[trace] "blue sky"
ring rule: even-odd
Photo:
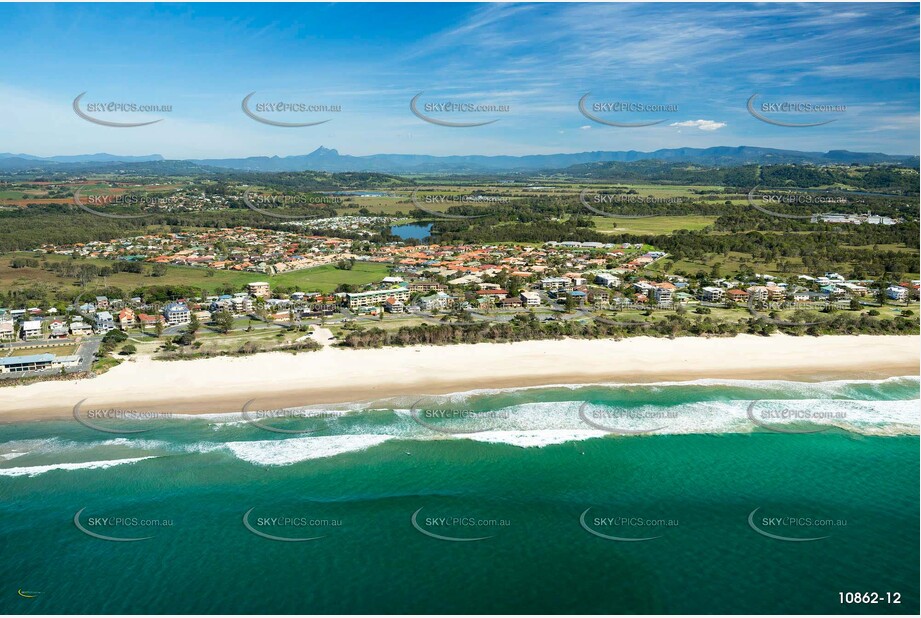
[[[174,159],[304,154],[322,145],[347,154],[400,153],[433,154],[516,154],[747,145],[822,151],[840,149],[907,154],[919,153],[919,4],[4,4],[0,6],[4,35],[0,66],[0,151],[42,155],[106,152],[135,155],[157,153]],[[103,127],[80,118],[72,111],[72,100],[85,91],[84,101],[172,105],[170,113],[96,115],[119,122],[165,118],[159,124],[134,128]],[[258,123],[241,112],[241,99],[256,91],[252,103],[272,101],[342,106],[339,113],[264,113],[264,117],[291,122],[332,119],[319,126],[284,128]],[[410,113],[409,100],[424,90],[420,104],[443,101],[508,106],[508,112],[426,114],[431,117],[460,122],[499,119],[486,126],[456,128],[427,123]],[[757,92],[757,103],[788,102],[847,106],[845,111],[817,114],[769,113],[764,115],[792,123],[834,119],[830,125],[786,128],[755,119],[746,109],[746,101]],[[620,122],[665,120],[654,126],[624,129],[592,121],[578,111],[579,98],[591,91],[587,104],[619,102],[677,106],[677,111],[658,113],[596,112],[599,117]]]

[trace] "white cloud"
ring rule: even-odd
[[[726,126],[726,122],[721,122],[699,119],[701,120],[691,120],[673,123],[668,126],[679,127],[696,127],[704,131],[714,131]]]
[[[590,130],[592,127],[589,125],[584,125],[580,127],[580,129],[585,130]]]

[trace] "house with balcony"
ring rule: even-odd
[[[185,324],[191,322],[191,313],[188,307],[185,303],[177,302],[171,302],[166,305],[163,310],[163,316],[167,324],[172,326],[173,325]]]
[[[535,307],[540,306],[541,302],[540,296],[538,292],[530,291],[524,291],[518,294],[523,306],[528,307]]]
[[[619,287],[623,281],[620,278],[613,274],[609,273],[597,273],[594,279],[594,283],[609,288]]]
[[[572,288],[572,283],[569,278],[561,277],[549,277],[547,278],[541,279],[540,284],[541,289],[547,291],[563,291]]]
[[[130,308],[123,308],[118,315],[118,319],[119,327],[124,331],[134,326],[136,317],[135,312]]]
[[[700,299],[705,302],[714,302],[712,303],[720,302],[725,298],[725,291],[722,287],[708,286],[700,289]]]
[[[269,298],[271,295],[269,282],[253,282],[246,284],[247,290],[250,296],[262,298]]]
[[[5,341],[13,341],[15,338],[15,327],[12,319],[8,319],[0,318],[0,342]]]
[[[429,311],[444,310],[453,306],[455,301],[453,297],[443,292],[436,292],[435,294],[428,296],[419,299],[418,304],[423,311]]]
[[[103,334],[115,329],[116,328],[115,321],[111,313],[107,311],[101,311],[96,313],[95,318],[95,324],[96,332]]]
[[[28,320],[23,322],[20,331],[20,337],[25,340],[38,339],[42,337],[42,324],[41,320]]]

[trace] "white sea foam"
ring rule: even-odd
[[[239,459],[258,465],[288,465],[302,461],[330,457],[345,453],[364,450],[382,443],[394,437],[386,434],[362,434],[358,435],[345,435],[293,438],[276,440],[229,442],[224,445]]]
[[[33,477],[48,472],[58,470],[104,469],[118,465],[135,463],[143,460],[155,458],[157,456],[148,456],[146,457],[73,463],[61,463],[37,466],[6,468],[0,468],[0,476],[8,476],[12,477],[23,476]]]
[[[595,438],[594,432],[618,434],[710,434],[747,433],[772,427],[812,425],[835,427],[857,433],[880,435],[919,434],[919,400],[874,401],[810,399],[805,400],[763,400],[754,405],[752,414],[762,427],[750,420],[747,411],[753,400],[707,401],[670,406],[648,405],[620,408],[599,404],[586,404],[579,401],[530,403],[507,407],[497,412],[464,416],[462,420],[440,423],[436,426],[445,431],[458,431],[453,434],[441,433],[417,424],[400,423],[401,431],[386,430],[404,439],[428,439],[436,435],[495,442],[504,442],[527,445],[547,439],[551,444],[566,440],[561,437],[569,434],[571,440]],[[399,416],[409,418],[409,410],[397,410]],[[785,411],[787,415],[776,415],[780,411]]]
[[[912,375],[891,377],[882,379],[859,379],[831,380],[815,382],[805,381],[704,378],[684,381],[640,382],[618,382],[586,383],[475,389],[443,395],[431,395],[432,398],[443,398],[447,401],[458,402],[477,397],[519,392],[564,389],[573,391],[596,388],[607,388],[611,389],[640,387],[654,390],[660,387],[717,386],[763,390],[783,389],[787,393],[799,393],[811,396],[821,393],[833,393],[850,385],[882,385],[900,381],[913,382],[921,389],[921,377]],[[405,396],[393,400],[410,401]]]
[[[493,443],[501,443],[525,448],[530,447],[542,447],[570,442],[587,440],[607,436],[607,432],[596,430],[537,430],[535,431],[487,431],[461,436],[464,438],[480,442]]]

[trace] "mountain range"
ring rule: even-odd
[[[67,156],[39,157],[23,154],[0,153],[0,172],[59,171],[110,171],[126,164],[152,163],[155,168],[158,162],[170,163],[162,168],[192,171],[198,166],[203,171],[235,170],[255,172],[296,172],[300,171],[465,174],[530,172],[562,170],[575,165],[610,162],[631,162],[649,160],[710,166],[735,166],[749,164],[898,164],[918,167],[919,156],[834,150],[825,152],[814,152],[745,146],[721,147],[662,149],[650,152],[635,151],[601,151],[539,155],[509,156],[466,155],[442,156],[402,154],[342,155],[337,150],[323,147],[304,155],[215,159],[195,159],[167,160],[162,155],[123,156],[104,153]]]

